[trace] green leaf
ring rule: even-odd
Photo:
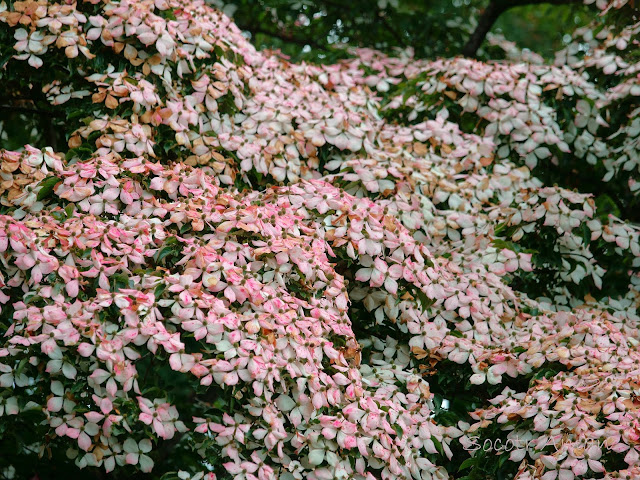
[[[442,455],[444,455],[444,451],[441,443],[437,438],[433,437],[431,437],[431,439],[439,453]]]
[[[43,180],[39,184],[41,188],[38,193],[37,198],[38,201],[42,200],[50,196],[54,189],[55,185],[61,181],[58,177],[48,177]]]
[[[156,299],[160,298],[162,294],[163,294],[167,287],[165,283],[162,283],[156,287],[154,291],[154,295]]]
[[[477,461],[477,459],[473,457],[471,457],[462,462],[458,470],[458,472],[459,472],[468,468],[472,467]]]
[[[496,236],[500,236],[502,232],[506,229],[507,226],[506,221],[505,223],[501,223],[494,229],[494,233]]]
[[[420,301],[423,311],[424,311],[435,303],[435,301],[431,299],[428,298],[424,292],[420,290],[417,294],[418,300]]]
[[[28,357],[25,357],[20,361],[15,373],[15,376],[19,376],[21,374],[25,367],[28,361]]]
[[[25,296],[25,304],[29,305],[30,304],[34,303],[40,300],[42,300],[42,297],[38,295],[33,295],[29,296]]]
[[[64,221],[66,217],[65,216],[63,212],[59,211],[55,211],[51,213],[51,216],[57,220],[57,221],[62,222]]]
[[[72,217],[74,212],[75,212],[75,205],[74,203],[70,203],[64,210],[68,218]]]
[[[160,263],[165,258],[169,255],[177,251],[179,251],[180,247],[176,238],[171,236],[164,244],[162,248],[158,251],[154,257],[156,262],[156,263]]]
[[[597,197],[595,201],[596,205],[596,213],[597,217],[606,220],[609,214],[611,214],[617,217],[621,217],[621,213],[616,203],[608,194],[602,194]]]
[[[173,247],[171,246],[165,246],[160,249],[156,255],[156,261],[157,263],[161,263],[164,258],[165,258],[173,252]]]

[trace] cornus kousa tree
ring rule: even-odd
[[[639,21],[633,4],[596,0],[593,24],[580,28],[553,64],[494,35],[490,47],[504,49],[507,60],[485,63],[467,58],[420,60],[408,49],[391,56],[371,49],[351,49],[349,58],[332,65],[294,64],[276,52],[257,51],[227,16],[198,0],[99,0],[56,2],[28,0],[0,4],[0,58],[4,103],[24,111],[42,110],[52,131],[41,131],[40,144],[0,152],[0,478],[131,478],[268,480],[327,479],[640,479],[640,242],[640,90]]]

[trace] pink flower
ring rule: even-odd
[[[141,411],[139,415],[139,420],[148,425],[151,425],[155,433],[163,439],[172,439],[176,431],[183,432],[187,430],[182,421],[178,421],[178,413],[176,408],[167,403],[162,399],[156,399],[152,402],[142,397],[137,397],[139,407]]]

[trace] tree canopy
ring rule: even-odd
[[[536,3],[416,2],[236,2],[212,6],[199,0],[90,0],[78,2],[29,0],[0,5],[0,81],[3,88],[0,178],[0,478],[284,479],[551,480],[640,478],[640,225],[640,62],[638,10],[633,1],[558,2],[554,19]],[[505,15],[538,18],[542,33],[570,17],[571,28],[537,52],[524,48],[528,40]]]
[[[418,58],[434,58],[440,56],[454,56],[461,53],[482,58],[502,58],[499,52],[483,41],[489,30],[495,35],[502,34],[523,48],[529,48],[549,58],[566,43],[575,29],[588,23],[597,16],[598,10],[595,5],[586,5],[578,0],[518,0],[514,1],[438,0],[428,2],[391,0],[340,2],[333,0],[326,1],[272,0],[265,1],[217,0],[214,4],[232,16],[239,27],[250,34],[252,42],[259,48],[277,48],[293,58],[328,62],[345,55],[340,46],[369,47],[388,52],[411,47]],[[470,43],[473,32],[484,30],[478,26],[487,26],[488,30],[477,36],[475,44]]]

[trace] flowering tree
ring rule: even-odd
[[[121,478],[244,479],[545,479],[640,478],[639,226],[640,110],[639,24],[632,4],[596,1],[601,13],[550,65],[496,37],[490,41],[511,60],[489,63],[462,58],[418,61],[409,49],[394,57],[362,48],[334,65],[291,64],[276,53],[257,51],[225,15],[197,0],[96,0],[68,3],[27,0],[2,4],[0,38],[8,97],[47,106],[52,125],[63,130],[68,144],[1,152],[0,279],[0,475],[9,478],[79,475]]]

